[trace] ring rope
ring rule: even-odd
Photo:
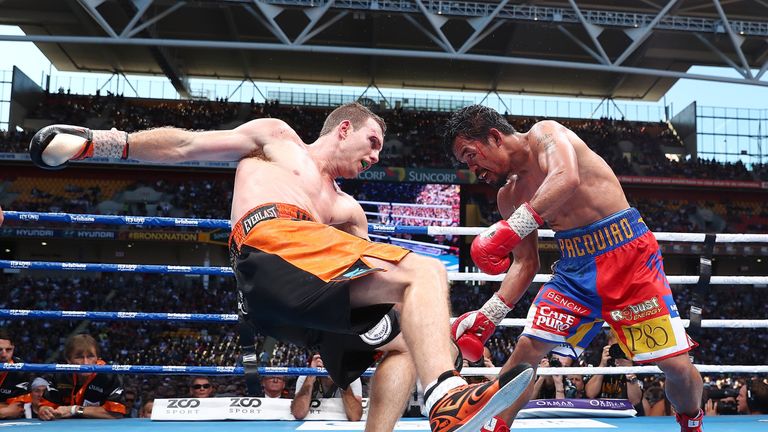
[[[0,260],[0,268],[35,270],[55,270],[89,272],[128,273],[181,274],[206,275],[233,275],[233,270],[229,267],[184,266],[176,265],[127,264],[99,263],[53,262],[39,261]],[[768,276],[712,276],[710,281],[711,285],[768,285]],[[448,272],[449,281],[502,281],[506,275],[498,275],[494,276],[481,273],[459,272]],[[668,276],[667,278],[670,284],[692,285],[698,282],[699,276]],[[538,274],[534,277],[533,282],[543,283],[551,280],[552,274]]]
[[[26,221],[114,225],[129,225],[151,227],[181,227],[204,228],[231,228],[230,221],[221,219],[206,219],[136,216],[128,216],[34,212],[7,211],[3,213],[7,221]],[[476,235],[484,231],[485,227],[454,227],[389,225],[368,223],[369,232],[397,234],[432,235]],[[768,243],[768,234],[717,234],[716,243]],[[654,232],[658,241],[704,242],[706,234],[697,233]],[[539,230],[539,237],[548,238],[554,237],[554,232],[550,230]]]
[[[177,375],[209,375],[232,376],[244,374],[244,368],[240,366],[171,366],[149,365],[89,365],[67,364],[11,363],[0,363],[0,371],[51,373],[96,373],[119,374],[154,374]],[[574,374],[591,375],[600,374],[604,375],[613,374],[658,374],[662,371],[656,366],[633,366],[631,367],[564,367],[554,368],[550,367],[537,369],[538,375],[563,375]],[[308,376],[328,376],[327,371],[322,368],[294,367],[261,367],[257,369],[260,375],[267,376],[303,375]],[[768,366],[748,365],[704,365],[696,364],[695,366],[700,372],[709,373],[746,373],[751,374],[768,373]],[[462,368],[462,375],[472,376],[489,375],[496,375],[501,371],[501,367],[489,368],[468,368]],[[369,368],[362,375],[368,377],[373,375],[375,368]]]
[[[134,312],[128,311],[84,311],[50,310],[4,309],[0,309],[0,319],[46,319],[79,320],[85,319],[97,321],[138,321],[175,322],[179,321],[188,322],[215,322],[234,323],[238,322],[238,316],[234,314],[167,313]],[[768,320],[764,319],[711,319],[702,321],[702,328],[768,328]],[[508,318],[502,320],[499,326],[508,327],[524,327],[527,319],[519,318]],[[684,326],[689,326],[689,319],[682,320]]]
[[[358,203],[362,205],[373,205],[391,207],[399,207],[422,208],[447,209],[452,209],[456,206],[445,204],[429,204],[389,202],[373,201],[358,200]]]
[[[134,321],[175,322],[179,321],[190,322],[215,322],[238,323],[238,314],[211,314],[189,313],[165,313],[100,311],[36,310],[14,309],[0,309],[0,319],[45,319],[78,320],[86,319],[96,321]]]

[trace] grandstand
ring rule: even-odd
[[[537,120],[555,119],[577,133],[615,171],[630,201],[653,231],[737,233],[768,233],[768,175],[761,140],[768,137],[765,112],[732,113],[693,106],[673,115],[625,117],[623,109],[568,115],[560,109],[523,113],[510,108],[509,95],[601,96],[604,105],[619,107],[623,100],[656,101],[681,77],[764,85],[768,63],[762,41],[768,34],[768,13],[759,13],[739,2],[680,1],[658,6],[653,2],[534,2],[524,5],[507,2],[394,2],[214,1],[76,2],[5,0],[0,23],[20,25],[27,37],[0,36],[0,40],[33,41],[60,71],[112,72],[122,91],[68,91],[58,83],[37,83],[18,69],[4,74],[11,112],[0,138],[0,207],[9,211],[215,219],[230,219],[235,162],[197,163],[166,166],[102,159],[73,163],[64,171],[42,171],[32,166],[26,151],[33,133],[45,125],[60,123],[131,132],[168,125],[197,130],[228,129],[257,118],[283,118],[307,142],[313,142],[332,106],[358,98],[384,118],[388,126],[380,163],[353,180],[340,181],[340,188],[360,201],[371,224],[419,226],[486,226],[499,218],[495,191],[466,169],[456,169],[440,145],[440,128],[452,110],[474,101],[470,95],[418,100],[408,90],[472,90],[495,102],[515,129],[526,132]],[[237,310],[233,277],[225,276],[82,273],[74,277],[62,271],[5,269],[0,279],[5,294],[0,309],[172,312],[183,314],[232,314]],[[0,259],[10,261],[64,261],[185,266],[229,266],[228,230],[72,224],[8,221],[0,228]],[[7,319],[3,324],[18,335],[17,354],[33,364],[60,361],[60,343],[72,332],[87,331],[98,338],[110,364],[235,366],[240,353],[236,328],[231,324],[103,322],[84,320],[50,321]],[[768,314],[765,284],[714,286],[699,300],[693,285],[673,285],[678,308],[685,316],[691,305],[704,305],[705,318],[765,320]],[[702,329],[696,363],[764,365],[768,334],[759,329]],[[390,234],[371,237],[441,258],[453,270],[474,271],[467,240],[454,235]],[[716,244],[713,275],[768,275],[768,245],[756,243]],[[306,366],[311,351],[258,336],[256,344],[263,366]],[[674,241],[662,244],[667,274],[697,274],[702,248],[696,244]],[[125,383],[144,399],[185,395],[185,379],[128,375]],[[499,286],[498,282],[453,282],[451,302],[455,314],[478,308]],[[159,98],[131,86],[135,74],[162,74],[176,91],[174,97]],[[488,344],[495,364],[503,364],[520,331],[501,327]],[[743,79],[688,75],[688,66],[723,63],[743,73]],[[237,87],[208,97],[190,85],[191,79],[215,77],[233,80]],[[293,83],[368,85],[361,95],[339,88],[307,94],[293,89]],[[540,240],[541,269],[547,269],[560,257],[554,241]],[[716,132],[705,119],[731,117],[747,124],[734,131]],[[601,335],[581,359],[582,365],[598,365],[604,341]],[[524,313],[541,284],[535,282],[513,313]],[[738,386],[743,376],[714,374],[706,378]],[[242,378],[222,377],[219,386],[236,385],[238,395],[245,395]],[[263,92],[256,81],[279,82],[273,92]],[[719,142],[725,137],[746,145],[724,148]],[[386,96],[396,86],[399,97]]]

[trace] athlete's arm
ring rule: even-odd
[[[565,127],[554,121],[542,121],[533,126],[530,131],[529,139],[538,156],[538,162],[541,169],[547,175],[529,202],[530,206],[545,220],[553,218],[557,215],[561,206],[569,199],[580,182],[577,157],[574,148],[567,135],[568,131]]]
[[[214,131],[190,131],[174,128],[160,128],[129,134],[130,151],[129,158],[138,160],[158,162],[211,161],[237,161],[250,154],[262,153],[265,143],[292,138],[295,133],[286,123],[280,120],[271,118],[253,120],[232,130]]]
[[[346,210],[337,211],[337,214],[341,214],[343,215],[348,212],[344,222],[337,224],[333,224],[334,227],[340,230],[364,239],[370,240],[368,233],[368,225],[367,218],[360,204],[350,196],[347,194],[342,192],[343,196],[338,202],[337,207],[343,206]]]
[[[512,250],[512,263],[509,268],[498,292],[508,305],[513,305],[517,303],[527,290],[540,268],[540,262],[538,250],[538,233],[535,231],[522,239],[518,246]],[[509,218],[516,208],[513,202],[513,198],[510,193],[505,193],[505,189],[501,189],[497,195],[497,200],[499,211],[504,219]]]
[[[249,155],[264,157],[264,146],[270,142],[297,140],[297,135],[285,122],[275,119],[256,119],[231,130],[217,131],[191,131],[170,127],[152,129],[129,134],[118,130],[105,131],[65,125],[55,125],[44,128],[37,132],[30,143],[30,155],[36,164],[45,168],[61,168],[70,160],[77,160],[101,156],[118,158],[128,158],[143,161],[172,163],[201,160],[208,161],[237,161]]]

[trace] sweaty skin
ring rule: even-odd
[[[516,133],[509,138],[497,133],[498,137],[490,140],[490,150],[488,144],[457,137],[454,146],[454,155],[480,178],[491,184],[503,184],[497,195],[499,207],[503,217],[508,218],[516,207],[527,201],[548,223],[556,232],[586,225],[629,207],[620,183],[606,162],[591,150],[576,134],[554,121],[543,121],[536,124],[526,133]]]

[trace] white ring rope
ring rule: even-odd
[[[367,215],[381,217],[379,218],[383,220],[392,219],[406,219],[423,220],[441,222],[448,223],[452,223],[454,219],[448,218],[442,218],[422,216],[413,215],[397,214],[386,213],[378,212],[363,212]]]
[[[741,329],[764,328],[768,328],[768,319],[705,319],[701,321],[701,328],[737,328]],[[526,318],[504,318],[498,326],[509,327],[524,327],[526,324]],[[689,319],[682,319],[683,324],[685,327],[689,327]],[[608,327],[607,322],[603,327]]]
[[[768,234],[716,234],[715,243],[768,243]],[[704,243],[706,233],[687,233],[665,232],[654,232],[655,238],[659,241],[695,242]],[[487,229],[486,227],[446,227],[430,226],[428,229],[428,235],[478,235]],[[540,238],[554,238],[554,231],[546,229],[541,229],[537,231]]]
[[[710,285],[768,285],[768,276],[712,276],[710,280]],[[489,275],[482,273],[460,272],[451,272],[447,274],[450,281],[490,281],[499,282],[504,279],[505,274],[497,275]],[[670,284],[692,285],[698,283],[699,276],[666,276]],[[536,274],[532,282],[544,283],[550,281],[552,274]]]
[[[430,204],[408,203],[387,202],[371,201],[364,201],[358,200],[358,203],[362,204],[371,205],[375,205],[393,207],[400,207],[423,208],[446,209],[452,209],[456,207],[451,205],[441,204]]]
[[[423,242],[396,237],[389,236],[385,236],[373,234],[369,234],[369,238],[384,239],[390,241],[415,245],[446,250],[450,250],[452,246]]]
[[[663,373],[659,367],[655,366],[633,366],[629,367],[542,367],[537,369],[537,375],[570,375],[574,374],[591,375],[644,374],[658,374]],[[704,365],[697,364],[693,365],[702,373],[721,373],[730,372],[735,373],[758,374],[768,373],[768,366],[764,365]],[[461,374],[468,376],[499,375],[501,367],[490,368],[475,367],[466,367],[461,369]]]

